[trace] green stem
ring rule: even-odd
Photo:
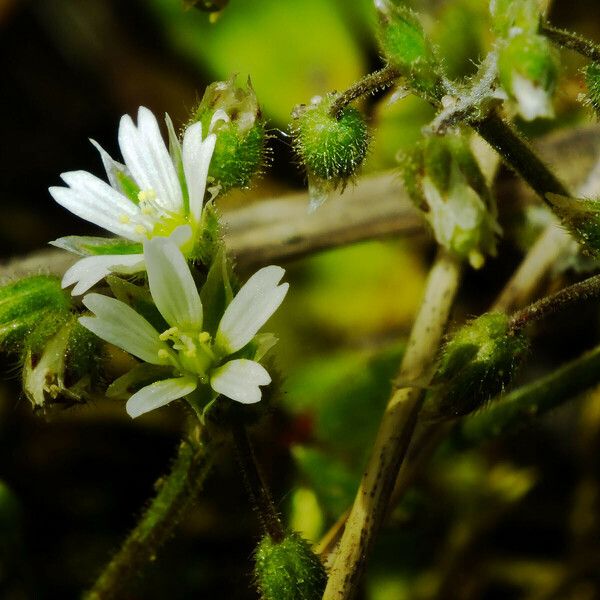
[[[258,467],[253,449],[245,426],[237,415],[233,415],[231,422],[231,429],[237,455],[248,491],[257,509],[262,524],[266,532],[275,543],[281,543],[285,537],[285,532],[280,518],[276,511],[269,490],[265,484]]]
[[[497,112],[493,111],[481,121],[472,123],[472,127],[496,150],[507,164],[528,183],[533,190],[546,202],[546,194],[550,192],[565,196],[571,195],[566,188],[535,153],[526,142],[509,123],[500,117]]]
[[[171,469],[168,475],[160,480],[158,492],[144,512],[136,526],[102,572],[91,590],[83,595],[84,600],[107,600],[125,598],[132,581],[144,567],[154,559],[159,548],[170,535],[175,527],[192,504],[195,497],[201,488],[212,466],[214,451],[214,445],[199,448],[184,440],[180,445]]]
[[[573,32],[554,27],[547,23],[543,23],[539,31],[555,44],[563,48],[573,50],[590,60],[600,63],[600,45],[593,42]]]
[[[562,366],[548,375],[520,388],[493,402],[485,409],[465,417],[456,429],[455,438],[462,446],[473,446],[490,438],[496,437],[529,423],[532,420],[560,405],[600,382],[600,345],[574,360]]]
[[[401,75],[400,71],[394,66],[389,65],[366,76],[362,79],[340,94],[331,107],[330,114],[337,119],[339,118],[343,109],[350,103],[358,98],[386,88],[394,83]]]
[[[510,328],[515,333],[529,324],[540,320],[579,303],[600,296],[600,275],[597,275],[567,287],[554,294],[543,298],[524,308],[516,313],[511,317]]]

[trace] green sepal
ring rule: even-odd
[[[24,346],[29,335],[43,323],[56,319],[60,322],[69,315],[72,300],[69,294],[62,289],[60,279],[54,276],[36,275],[19,280],[0,287],[0,345],[5,351],[14,352],[21,350]],[[51,335],[57,330],[53,329]]]
[[[132,242],[122,238],[108,238],[93,236],[66,236],[50,242],[51,245],[81,256],[110,255],[118,255],[143,254],[143,247],[141,243]]]
[[[327,580],[327,575],[324,567],[319,558],[312,550],[309,543],[296,533],[292,532],[286,535],[283,541],[276,543],[268,536],[263,537],[255,552],[255,578],[262,600],[320,600],[323,594]]]
[[[501,392],[511,381],[529,346],[529,342],[524,334],[511,331],[509,317],[503,313],[487,313],[466,324],[454,334],[442,349],[431,389],[426,398],[422,414],[424,418],[437,420],[457,417],[471,412]]]
[[[221,232],[221,226],[217,209],[212,201],[207,201],[202,211],[201,224],[199,228],[200,234],[197,238],[194,248],[190,254],[190,258],[200,261],[203,265],[207,266],[212,264],[218,254],[222,249],[224,245]]]
[[[585,68],[585,78],[587,89],[586,99],[589,104],[595,111],[597,116],[600,118],[600,63],[592,62]]]
[[[232,266],[223,247],[217,254],[210,268],[205,282],[200,291],[200,296],[203,308],[203,330],[209,332],[214,338],[220,321],[228,304],[232,301],[233,297],[232,281],[234,277]]]
[[[501,37],[509,37],[513,31],[518,30],[524,33],[531,34],[537,33],[540,21],[540,5],[538,0],[490,0],[490,10],[492,18],[493,30]]]
[[[600,256],[600,199],[586,199],[572,198],[551,193],[547,193],[546,197],[555,213],[561,220],[564,226],[571,232],[581,245],[585,253],[595,257]]]

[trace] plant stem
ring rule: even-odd
[[[472,127],[496,150],[507,164],[528,183],[533,190],[546,202],[546,194],[550,192],[565,196],[571,195],[567,189],[549,169],[511,125],[499,116],[497,112],[492,111],[489,115],[480,121],[473,123]]]
[[[538,321],[564,309],[592,298],[596,298],[600,296],[600,275],[597,275],[567,287],[552,295],[545,297],[522,309],[512,316],[510,322],[510,328],[513,332],[517,332],[529,324]]]
[[[148,506],[136,526],[102,572],[91,590],[83,595],[84,600],[117,600],[128,596],[127,592],[133,579],[140,573],[144,566],[154,559],[159,548],[170,535],[191,505],[196,495],[201,488],[212,466],[215,447],[213,443],[208,447],[195,447],[187,441],[181,441],[177,455],[167,476],[159,480],[157,493]]]
[[[554,27],[548,23],[542,23],[540,29],[540,33],[544,35],[558,46],[572,50],[577,52],[590,60],[600,63],[600,45],[597,44],[573,32]]]
[[[402,383],[414,387],[401,387],[394,390],[385,410],[370,458],[353,505],[333,564],[323,600],[347,600],[353,597],[376,535],[386,514],[398,471],[403,461],[413,433],[424,395],[423,386],[427,384],[432,375],[432,368],[458,286],[461,273],[459,261],[440,249],[427,281],[424,299],[414,324],[400,370],[399,379]]]
[[[496,437],[529,423],[533,419],[565,402],[600,382],[600,345],[574,360],[562,366],[548,375],[520,388],[490,403],[487,408],[465,417],[457,428],[455,436],[460,445],[473,446],[485,440]]]
[[[231,422],[231,429],[237,455],[249,494],[258,512],[262,524],[266,532],[274,542],[281,543],[285,537],[285,532],[280,518],[275,509],[270,493],[264,482],[259,470],[250,440],[245,426],[237,416],[233,415]]]
[[[350,103],[358,98],[375,92],[383,89],[393,84],[401,75],[400,71],[394,66],[388,65],[377,71],[373,72],[362,79],[340,94],[331,107],[330,114],[337,119],[341,116],[342,110]]]

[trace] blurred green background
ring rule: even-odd
[[[306,184],[290,150],[288,119],[294,105],[331,90],[341,90],[381,64],[372,34],[374,15],[371,0],[232,0],[214,23],[201,10],[183,10],[180,0],[0,0],[2,135],[0,253],[4,258],[27,253],[62,235],[95,231],[53,203],[46,190],[64,170],[85,169],[101,175],[101,164],[87,138],[96,139],[115,157],[118,118],[144,105],[183,124],[208,83],[237,73],[241,82],[250,76],[272,130],[273,164],[265,177],[225,202],[239,204],[301,188]],[[400,600],[411,598],[539,598],[584,562],[578,553],[598,552],[600,400],[593,397],[552,415],[534,428],[470,453],[442,452],[394,513],[379,542],[362,595],[370,600]],[[286,264],[292,291],[270,327],[281,337],[275,360],[284,380],[273,412],[255,433],[260,459],[279,507],[291,524],[315,542],[350,503],[416,308],[433,248],[427,239],[366,242]],[[0,599],[74,598],[88,585],[134,523],[156,480],[168,467],[182,427],[184,413],[173,406],[132,423],[120,403],[108,402],[35,417],[19,391],[18,365],[7,362],[0,386]],[[224,451],[195,508],[131,594],[133,599],[254,598],[250,556],[260,533],[233,456]],[[414,1],[428,15],[428,25],[453,76],[466,76],[491,43],[484,0]],[[433,113],[422,101],[410,98],[391,104],[387,95],[366,100],[364,108],[375,130],[366,172],[394,168],[396,153],[412,145]],[[591,309],[551,322],[536,345],[526,379],[543,372],[590,346],[597,337],[597,312]],[[485,271],[468,275],[454,321],[484,309],[515,265],[519,250],[507,242]],[[558,126],[587,122],[590,116],[576,101],[582,85],[578,58],[566,54],[557,104]],[[600,40],[600,5],[594,0],[575,3],[555,0],[551,13],[553,21]],[[600,597],[599,568],[586,568],[558,598],[591,599]],[[543,123],[529,130],[533,135],[551,128]]]

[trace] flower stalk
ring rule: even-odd
[[[427,281],[423,302],[412,329],[406,352],[401,365],[397,384],[385,410],[370,458],[349,516],[333,565],[323,600],[349,600],[357,592],[357,585],[379,529],[385,517],[398,471],[404,460],[424,397],[424,387],[433,375],[432,368],[459,283],[462,269],[459,261],[440,249]]]
[[[158,480],[158,491],[144,512],[140,520],[102,572],[91,589],[83,595],[84,600],[104,600],[127,597],[133,580],[155,557],[159,549],[191,507],[196,496],[201,489],[211,469],[218,444],[214,442],[197,446],[185,440],[180,443],[177,454],[170,471],[166,476]]]
[[[596,62],[600,62],[600,45],[597,44],[573,32],[555,27],[547,23],[542,23],[540,27],[540,33],[544,35],[555,44],[560,47],[572,50],[589,59]]]

